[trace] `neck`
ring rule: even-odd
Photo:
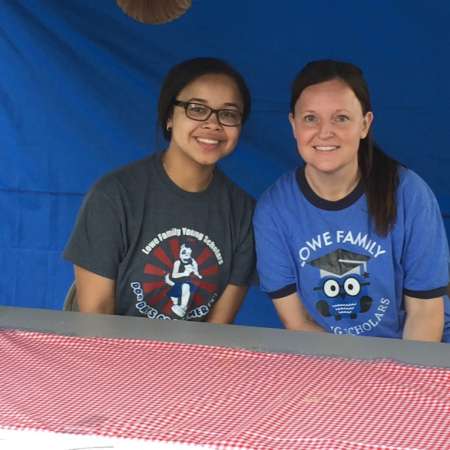
[[[343,199],[354,190],[360,179],[360,175],[357,167],[351,174],[347,173],[324,174],[313,170],[306,164],[305,171],[305,177],[311,189],[322,199],[330,201],[337,201]]]
[[[177,154],[169,148],[169,149],[165,151],[162,157],[162,163],[166,173],[172,181],[180,188],[188,192],[200,192],[205,190],[209,185],[212,180],[214,173],[214,165],[208,166],[201,165],[194,162],[182,154]]]

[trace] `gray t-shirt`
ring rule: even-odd
[[[205,191],[193,193],[184,191],[172,182],[162,167],[161,154],[157,153],[103,177],[86,196],[71,237],[64,252],[64,257],[77,265],[102,276],[116,280],[116,313],[122,315],[145,316],[149,318],[172,319],[204,320],[215,302],[221,295],[227,284],[248,285],[253,274],[255,262],[253,233],[251,223],[254,206],[254,200],[216,168],[211,183]]]

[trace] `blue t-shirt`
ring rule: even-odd
[[[297,291],[307,311],[320,326],[331,333],[401,338],[405,320],[404,295],[425,299],[446,295],[448,280],[448,244],[440,210],[432,191],[416,173],[400,167],[400,179],[397,195],[397,221],[386,237],[377,234],[368,215],[367,200],[361,183],[345,198],[336,202],[322,199],[313,192],[306,181],[303,168],[284,175],[265,192],[258,203],[254,219],[257,253],[257,262],[261,288],[273,298],[280,298]]]

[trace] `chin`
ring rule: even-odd
[[[218,157],[217,156],[213,157],[202,157],[194,158],[194,160],[198,165],[205,166],[211,166],[216,164],[222,157]]]
[[[222,159],[229,155],[232,152],[210,152],[212,153],[200,155],[196,158],[195,159],[197,163],[208,166],[214,165]]]
[[[342,165],[332,164],[315,164],[307,163],[313,171],[319,173],[328,175],[332,175],[342,171],[343,167]]]

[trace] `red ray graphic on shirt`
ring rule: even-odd
[[[202,280],[191,280],[192,284],[193,284],[202,289],[210,293],[216,292],[217,286],[216,284],[209,283]]]
[[[173,256],[175,259],[178,258],[180,249],[180,244],[178,240],[179,239],[174,238],[169,241],[170,248]]]
[[[195,306],[198,306],[204,303],[206,303],[207,298],[203,296],[200,292],[197,291],[192,298],[192,300]]]
[[[145,300],[149,306],[156,308],[161,314],[169,317],[173,316],[172,306],[173,302],[169,295],[174,283],[181,283],[186,280],[180,281],[172,278],[172,274],[175,261],[180,260],[180,252],[182,240],[176,237],[168,239],[162,243],[152,251],[149,261],[144,266],[144,273],[150,281],[142,283],[143,289],[145,293]],[[217,264],[214,252],[201,241],[192,240],[187,239],[185,245],[191,248],[193,264],[197,263],[199,272],[202,278],[197,278],[193,273],[188,278],[191,288],[190,305],[189,310],[192,310],[202,305],[206,305],[213,294],[217,293],[217,278],[220,272],[220,268]]]
[[[217,265],[216,265],[203,269],[202,267],[201,272],[202,276],[209,276],[217,274],[219,271],[219,269]]]
[[[172,260],[168,257],[164,251],[161,246],[155,249],[154,252],[153,252],[156,257],[157,258],[168,267],[171,268],[172,266]]]
[[[168,294],[169,287],[166,287],[159,292],[159,293],[152,296],[149,296],[149,300],[148,298],[150,304],[154,305],[159,302],[163,299],[167,297],[167,292]],[[144,287],[144,292],[145,290],[145,284],[149,284],[145,282]]]
[[[198,266],[201,266],[206,260],[210,258],[213,254],[208,248],[204,248],[202,252],[200,254],[196,259]]]
[[[162,287],[166,287],[167,286],[165,282],[163,281],[156,281],[154,282],[149,282],[143,283],[143,289],[145,293],[151,292],[153,290],[158,289]]]
[[[144,268],[144,272],[147,274],[152,275],[164,276],[166,273],[166,271],[158,267],[151,264],[146,264]]]
[[[170,301],[166,302],[162,310],[163,314],[168,315],[170,315],[172,311],[171,309],[172,305],[172,302],[168,302]]]

